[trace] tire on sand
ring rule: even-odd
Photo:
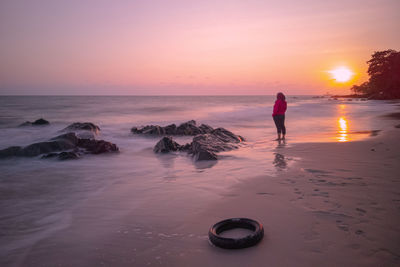
[[[251,219],[245,218],[231,218],[219,222],[212,226],[209,231],[209,241],[216,246],[226,249],[236,249],[245,248],[256,245],[264,236],[264,229],[261,223]],[[228,230],[234,229],[239,228],[251,230],[253,232],[246,236],[239,238],[229,238],[220,236],[221,233]]]

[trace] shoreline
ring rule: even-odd
[[[346,95],[331,95],[328,97],[332,99],[337,98],[357,98],[367,100],[395,100],[399,101],[400,99],[398,98],[385,98],[379,95],[358,94],[357,94],[350,94]]]

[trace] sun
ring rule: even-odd
[[[339,67],[332,70],[328,71],[332,77],[332,78],[336,80],[336,82],[339,82],[343,83],[348,81],[352,78],[354,74],[349,68],[345,67]]]

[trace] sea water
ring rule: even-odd
[[[68,229],[75,229],[85,237],[71,235],[71,244],[82,244],[81,250],[96,242],[98,236],[125,232],[122,222],[124,217],[136,215],[133,227],[139,236],[150,236],[163,226],[184,224],[183,214],[189,214],[200,210],[210,202],[228,193],[231,186],[250,177],[262,175],[270,176],[289,167],[296,159],[287,157],[277,149],[303,142],[347,142],[361,140],[389,127],[389,123],[381,118],[382,114],[393,112],[398,103],[377,101],[341,100],[309,96],[287,96],[288,108],[286,115],[287,139],[283,142],[275,142],[276,130],[271,115],[275,97],[271,96],[0,96],[0,150],[12,146],[25,146],[35,142],[45,141],[60,134],[60,130],[74,122],[91,122],[102,128],[98,138],[117,144],[121,152],[98,155],[87,155],[78,160],[60,161],[51,159],[29,158],[12,158],[0,160],[0,264],[20,264],[36,244]],[[135,135],[130,132],[131,127],[151,124],[165,126],[172,123],[178,124],[194,119],[199,124],[204,123],[214,127],[223,127],[246,138],[237,150],[219,153],[219,161],[194,162],[186,153],[155,154],[152,149],[161,137]],[[33,121],[40,118],[48,120],[51,125],[19,127],[24,121]],[[174,137],[179,144],[190,142],[192,137]],[[171,235],[165,231],[158,231],[158,237]]]

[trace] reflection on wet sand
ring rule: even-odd
[[[200,161],[194,162],[194,165],[196,169],[201,170],[211,168],[217,164],[219,162],[216,160],[209,160],[205,161]]]
[[[287,162],[284,155],[283,155],[279,153],[274,153],[275,157],[273,163],[275,167],[279,170],[285,169],[287,166]]]
[[[167,169],[173,169],[174,167],[175,160],[177,156],[178,155],[174,154],[170,153],[172,154],[160,154],[156,157],[164,168]]]
[[[349,137],[348,132],[349,131],[348,126],[348,118],[347,120],[345,116],[346,112],[347,105],[342,104],[338,105],[339,113],[339,117],[337,121],[337,123],[338,129],[336,138],[338,142],[345,142],[349,141]]]
[[[278,140],[278,144],[277,148],[282,148],[286,146],[286,139],[282,139],[284,140]]]
[[[349,140],[348,137],[348,122],[344,117],[340,117],[338,120],[338,125],[339,129],[338,132],[338,136],[337,138],[339,142],[345,142]]]
[[[275,157],[273,163],[273,164],[278,170],[282,170],[286,168],[287,168],[287,160],[283,154],[279,153],[274,153]],[[279,149],[281,149],[285,147],[286,145],[286,140],[278,140],[278,144],[276,148]]]
[[[349,125],[349,120],[348,118],[344,116],[340,116],[337,120],[337,133],[335,137],[335,138],[338,142],[342,142],[353,141],[358,140],[364,138],[363,136],[369,135],[370,136],[377,136],[380,131],[381,130],[367,130],[355,131],[351,131]],[[343,110],[345,109],[345,105],[339,105],[340,109]],[[343,111],[339,112],[343,114]],[[352,127],[353,129],[356,127]]]

